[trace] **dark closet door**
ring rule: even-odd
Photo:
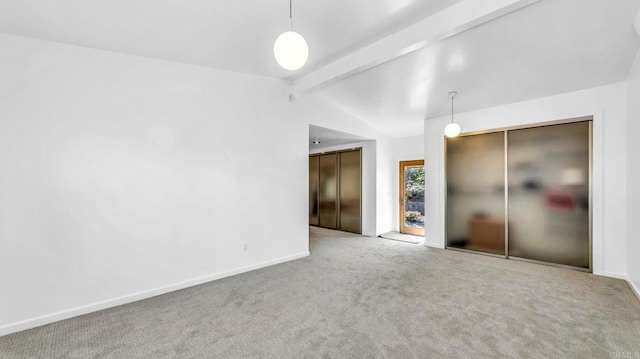
[[[508,167],[509,189],[508,211],[509,225],[509,256],[590,269],[590,213],[589,209],[590,137],[590,121],[565,124],[508,131]]]
[[[361,233],[361,150],[352,150],[354,151],[343,152],[339,153],[339,229],[345,231],[356,233]]]
[[[319,225],[326,228],[337,229],[338,221],[337,207],[338,201],[337,191],[338,187],[337,172],[337,154],[338,153],[319,155]]]
[[[311,156],[309,158],[309,224],[327,228],[362,234],[362,148]]]
[[[464,136],[447,140],[447,243],[448,247],[505,255],[505,145],[504,132]]]
[[[319,223],[318,197],[319,177],[319,156],[310,156],[309,159],[309,225],[318,225]]]

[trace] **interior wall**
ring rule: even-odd
[[[400,205],[400,192],[399,165],[400,161],[419,160],[424,160],[424,136],[423,135],[407,137],[393,139],[392,145],[393,149],[392,172],[395,173],[392,185],[394,202],[393,200],[393,231],[400,231],[400,219],[399,215]]]
[[[638,136],[640,133],[640,50],[636,57],[631,71],[629,76],[628,87],[628,115],[627,142],[628,146],[627,171],[628,190],[627,195],[628,240],[627,259],[629,280],[635,288],[636,294],[640,295],[640,262],[638,259],[640,252],[640,234],[638,230],[638,225],[634,220],[640,218],[640,162],[636,156],[640,153],[640,143]],[[640,12],[637,21],[640,30]]]
[[[390,139],[386,138],[379,138],[376,144],[377,152],[377,197],[378,201],[377,206],[377,231],[376,236],[393,230],[393,216],[394,218],[393,205],[395,202],[393,195],[393,186],[395,174],[393,170],[392,161],[392,144]]]
[[[539,124],[551,121],[586,116],[594,116],[593,139],[593,269],[596,274],[625,278],[627,269],[626,210],[621,204],[627,202],[627,179],[626,175],[627,157],[627,82],[616,84],[465,113],[457,114],[455,119],[461,126],[464,132],[488,131],[512,127]],[[425,120],[425,156],[426,182],[438,185],[426,187],[425,200],[429,204],[426,208],[425,245],[443,248],[445,245],[445,173],[444,140],[443,129],[450,120],[449,116]],[[464,101],[464,93],[462,92],[457,101]]]
[[[287,99],[291,84],[281,81],[0,34],[0,199],[0,335],[34,326],[295,258],[308,255],[307,177],[308,124],[293,119],[293,107]]]

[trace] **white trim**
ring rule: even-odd
[[[597,275],[605,277],[608,277],[628,281],[627,275],[623,273],[619,273],[613,272],[604,271],[601,273],[595,275]]]
[[[441,242],[436,242],[429,240],[425,233],[425,239],[423,243],[423,245],[427,247],[441,249],[445,249]]]
[[[591,205],[592,209],[591,228],[591,247],[592,273],[596,274],[600,274],[604,272],[604,181],[604,127],[605,109],[602,108],[592,111],[593,116],[592,129],[592,148],[591,189]]]
[[[18,322],[0,326],[0,336],[6,335],[59,321],[129,303],[194,286],[227,277],[251,271],[309,256],[310,251],[300,253],[262,262],[239,268],[197,278],[192,279],[161,287],[90,304]]]
[[[635,295],[638,300],[640,300],[640,288],[637,287],[633,281],[628,278],[626,278],[626,281],[630,287],[632,291]]]

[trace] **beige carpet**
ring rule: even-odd
[[[313,228],[310,257],[179,291],[0,338],[0,358],[615,358],[640,352],[640,303],[623,281],[567,270],[452,251],[430,249],[423,246]]]

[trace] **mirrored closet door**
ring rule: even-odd
[[[480,134],[468,135],[446,140],[447,192],[447,247],[503,256],[509,258],[541,262],[586,270],[591,270],[591,121],[583,119],[574,122]]]

